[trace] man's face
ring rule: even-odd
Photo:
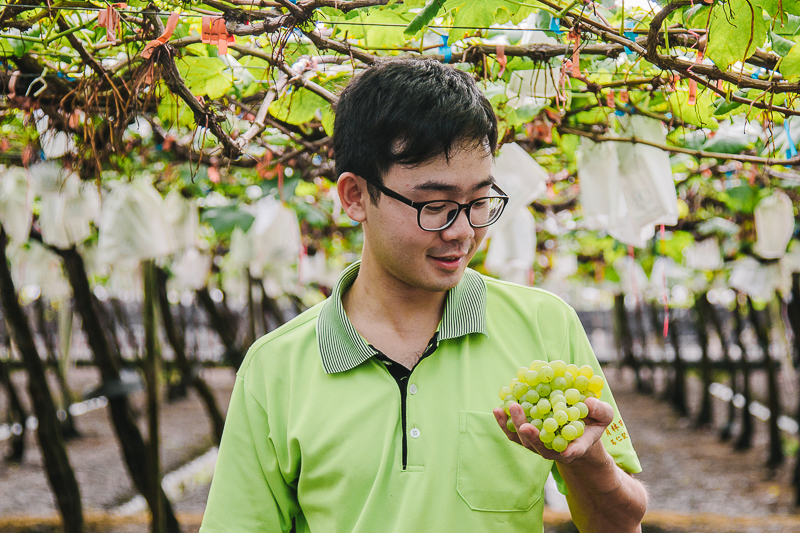
[[[399,201],[382,194],[377,205],[368,201],[364,223],[365,241],[364,253],[386,276],[386,281],[432,292],[446,291],[457,285],[486,232],[487,228],[472,229],[467,219],[466,212],[462,211],[455,222],[444,230],[433,232],[422,230],[417,223],[417,210]],[[442,156],[431,162],[413,168],[394,166],[384,178],[384,186],[414,201],[449,200],[466,203],[478,197],[490,195],[492,159],[490,153],[482,148],[468,148],[456,152],[448,161]]]

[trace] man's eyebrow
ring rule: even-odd
[[[457,185],[445,183],[433,180],[430,180],[414,186],[412,190],[451,192],[458,192],[460,188]],[[496,181],[494,177],[490,175],[488,177],[472,187],[472,191],[474,192],[494,184]]]

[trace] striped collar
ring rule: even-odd
[[[343,293],[356,279],[360,266],[360,261],[356,261],[342,272],[330,296],[321,309],[316,326],[317,339],[323,367],[328,374],[342,372],[353,368],[372,357],[377,352],[357,332],[346,315],[341,299]],[[486,284],[478,273],[467,268],[458,285],[448,292],[442,319],[439,328],[439,342],[473,333],[480,333],[486,336]]]

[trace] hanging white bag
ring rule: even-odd
[[[580,188],[579,197],[583,215],[583,224],[586,229],[593,230],[607,230],[610,222],[611,204],[611,194],[621,194],[616,185],[619,181],[618,172],[619,163],[615,143],[611,142],[602,142],[596,143],[586,138],[581,138],[579,150],[577,152],[577,170]]]
[[[639,143],[616,143],[619,161],[619,172],[621,189],[625,197],[629,222],[636,227],[643,227],[647,225],[675,225],[678,219],[677,196],[668,153],[660,149]],[[621,134],[660,144],[666,144],[666,134],[660,121],[638,115],[626,115],[619,118]]]
[[[91,224],[99,217],[101,200],[99,193],[93,184],[81,181],[77,174],[62,171],[57,174],[54,183],[43,184],[42,178],[37,180],[38,187],[41,191],[41,206],[39,220],[43,242],[61,248],[68,248],[82,243],[92,235]],[[31,172],[36,175],[37,170],[46,170],[34,167]],[[51,190],[54,184],[58,186],[56,191]]]
[[[120,183],[113,189],[104,202],[101,215],[98,248],[99,260],[110,263],[128,259],[139,261],[165,256],[174,252],[176,248],[172,231],[164,216],[163,200],[158,192],[151,184],[139,179],[131,183]]]
[[[781,271],[779,263],[763,264],[754,258],[749,256],[737,260],[730,265],[731,271],[728,281],[728,286],[745,294],[764,301],[770,301],[781,284]]]
[[[506,94],[509,99],[509,105],[514,108],[535,103],[540,103],[541,98],[551,98],[559,95],[558,83],[560,79],[560,72],[559,67],[546,64],[542,67],[525,70],[518,70],[512,71],[506,89]],[[548,36],[542,31],[525,31],[518,46],[527,46],[536,44],[555,45],[559,44],[557,40]]]
[[[719,243],[716,237],[711,237],[695,243],[684,248],[683,253],[686,266],[692,269],[702,271],[712,271],[720,269],[724,267]]]
[[[167,223],[172,227],[176,248],[180,251],[195,246],[197,238],[197,233],[199,225],[199,217],[197,203],[185,197],[177,190],[171,190],[164,199],[164,212]]]
[[[201,252],[196,248],[192,247],[185,249],[181,255],[173,262],[172,270],[175,276],[177,282],[180,286],[195,290],[203,288],[205,286],[212,267],[212,258],[210,254]]]
[[[536,249],[536,235],[535,218],[527,206],[545,193],[548,174],[524,149],[515,143],[504,144],[493,164],[492,173],[501,189],[510,197],[504,213],[499,220],[488,229],[486,237],[489,243],[484,265],[486,269],[497,274],[500,278],[520,284],[528,284]]]
[[[250,263],[251,276],[264,278],[267,291],[270,296],[278,296],[281,291],[288,292],[297,284],[297,275],[296,268],[303,248],[299,223],[295,213],[278,199],[270,196],[258,201],[256,205],[255,219],[248,233],[252,240],[254,255]]]
[[[3,171],[0,166],[0,220],[10,240],[16,244],[23,244],[27,242],[30,231],[32,215],[32,195],[29,190],[26,172],[21,167],[12,167]]]
[[[773,194],[761,200],[755,208],[755,226],[757,239],[753,249],[755,253],[766,259],[774,259],[782,257],[794,231],[795,224],[792,203],[789,197],[782,191],[776,190]]]

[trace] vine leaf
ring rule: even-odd
[[[732,0],[725,4],[715,3],[712,8],[709,26],[709,36],[706,56],[713,61],[721,70],[725,70],[736,61],[742,61],[752,55],[758,47],[764,45],[767,34],[767,24],[762,15],[762,9],[759,4],[751,0]]]
[[[494,24],[503,24],[510,21],[513,13],[515,18],[532,13],[534,8],[520,5],[520,3],[503,0],[457,0],[448,0],[444,6],[449,10],[457,7],[453,21],[454,28],[450,31],[449,42],[454,43],[473,31],[465,28],[487,28]]]
[[[791,81],[800,78],[800,44],[795,44],[789,51],[783,59],[779,68],[780,72],[783,76]]]
[[[324,115],[326,110],[330,109],[330,104],[320,96],[308,90],[302,88],[298,88],[286,93],[284,96],[270,105],[269,110],[270,114],[277,119],[290,124],[297,125],[305,124],[315,118],[318,110]]]
[[[225,71],[226,65],[218,58],[187,56],[176,62],[179,71],[192,93],[196,96],[206,96],[211,99],[215,99],[224,95],[233,86],[233,81],[230,75]]]
[[[424,27],[428,25],[439,12],[444,4],[444,0],[429,0],[424,9],[418,13],[404,31],[404,34],[408,36],[413,36]]]

